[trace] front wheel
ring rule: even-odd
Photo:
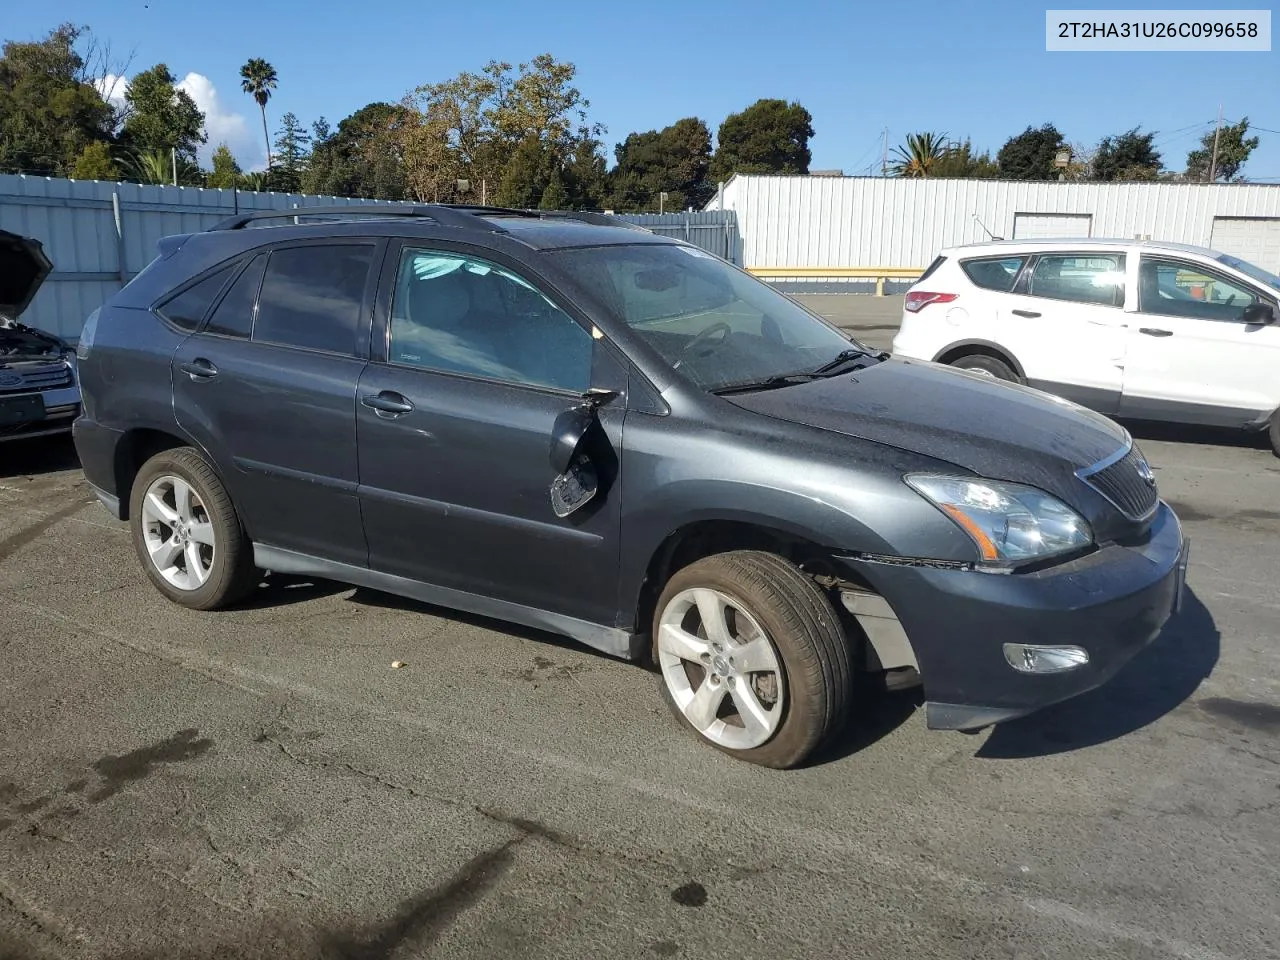
[[[1280,457],[1280,410],[1278,410],[1272,415],[1269,431],[1269,437],[1273,452],[1278,457]]]
[[[746,761],[775,769],[799,766],[844,724],[852,699],[853,675],[851,651],[836,613],[818,586],[779,556],[755,551],[739,551],[710,556],[681,570],[671,578],[658,601],[653,627],[653,658],[660,671],[663,698],[681,723],[715,748]]]
[[[131,492],[130,521],[136,552],[150,580],[169,600],[191,609],[210,610],[232,605],[252,591],[257,581],[250,545],[228,494],[212,466],[193,448],[177,448],[158,453],[141,466]]]

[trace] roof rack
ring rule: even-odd
[[[285,210],[271,210],[253,211],[228,218],[211,227],[210,231],[237,230],[257,221],[306,217],[324,217],[415,218],[430,219],[443,226],[503,233],[508,231],[485,219],[491,217],[514,217],[532,219],[568,219],[596,225],[619,227],[648,232],[646,228],[613,215],[584,211],[544,211],[480,205],[454,204],[382,205],[378,204],[297,207]]]
[[[380,218],[391,217],[431,219],[443,226],[471,229],[485,228],[505,232],[491,224],[482,223],[480,218],[464,210],[438,204],[407,205],[391,205],[367,204],[299,207],[286,210],[273,210],[255,211],[234,216],[221,221],[210,229],[214,231],[241,229],[253,222],[262,220],[325,216],[365,217]]]

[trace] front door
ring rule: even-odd
[[[1244,322],[1244,310],[1252,304],[1276,302],[1246,283],[1196,261],[1144,254],[1140,259],[1137,311],[1132,314],[1121,414],[1128,417],[1236,427],[1258,423],[1280,405],[1280,326]]]
[[[235,279],[202,328],[180,345],[173,359],[174,409],[180,425],[214,457],[251,538],[259,543],[364,566],[368,559],[357,496],[356,385],[366,360],[369,327],[381,242],[330,242],[283,245],[257,255]]]
[[[1125,254],[1120,252],[1090,251],[1038,255],[1020,277],[1014,291],[999,298],[997,341],[1007,346],[1019,360],[1028,384],[1105,413],[1116,413],[1120,400],[1125,343],[1124,326]]]
[[[372,360],[359,381],[357,415],[361,501],[372,567],[379,571],[611,626],[616,615],[619,500],[616,452],[612,463],[601,462],[600,492],[584,508],[560,519],[550,499],[553,423],[591,387],[623,391],[627,370],[582,317],[576,319],[516,268],[459,248],[407,245],[388,261],[378,310],[386,326],[376,325]],[[619,452],[625,396],[599,409],[607,448]]]

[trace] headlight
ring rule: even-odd
[[[1092,533],[1086,521],[1072,509],[1053,496],[1030,486],[982,479],[914,474],[904,478],[909,485],[945,513],[972,538],[984,563],[1007,564],[1049,557],[1088,546],[1092,541]]]

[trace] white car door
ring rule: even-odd
[[[1275,314],[1276,299],[1261,289],[1191,258],[1142,254],[1138,270],[1137,309],[1131,315],[1120,415],[1128,417],[1236,427],[1259,424],[1280,405],[1280,323],[1246,322],[1256,317],[1259,305],[1269,304]]]
[[[998,339],[1011,350],[1021,366],[1028,385],[1050,392],[1104,413],[1115,414],[1120,401],[1126,337],[1124,327],[1126,254],[1119,249],[1058,252],[1037,255],[1024,271],[1012,292],[999,298]]]

